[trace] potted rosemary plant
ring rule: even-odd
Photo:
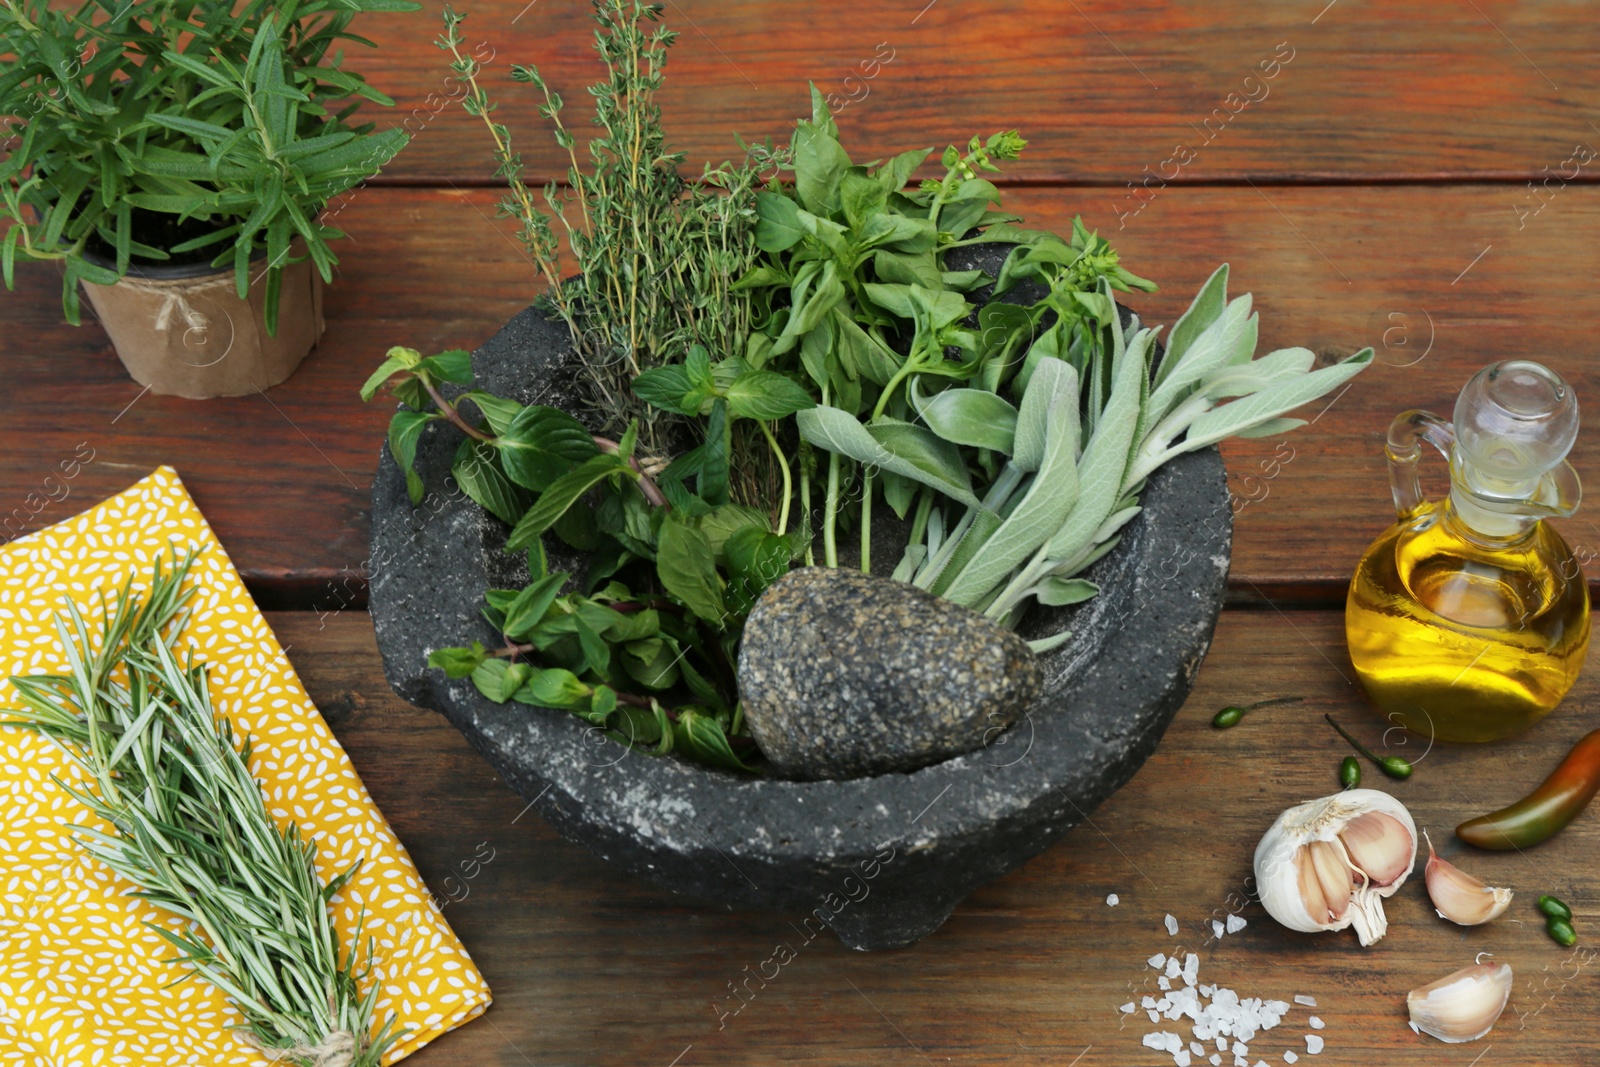
[[[9,156],[0,166],[0,190],[9,227],[0,246],[8,289],[18,257],[62,264],[65,318],[78,325],[80,281],[132,377],[155,391],[197,398],[248,393],[277,384],[291,374],[322,334],[321,289],[338,261],[329,243],[343,234],[317,219],[325,204],[375,172],[406,144],[406,132],[353,123],[361,102],[393,103],[343,66],[339,42],[358,39],[349,27],[357,13],[414,10],[410,0],[314,0],[285,4],[215,0],[176,4],[139,4],[86,0],[70,11],[43,0],[6,0],[0,7],[0,113],[10,122]]]

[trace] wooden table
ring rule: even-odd
[[[495,856],[445,910],[496,991],[490,1013],[416,1056],[418,1065],[821,1063],[1165,1064],[1172,1060],[1140,1046],[1145,1019],[1117,1011],[1155,982],[1145,957],[1183,945],[1201,954],[1202,979],[1268,998],[1317,997],[1328,1049],[1308,1064],[1599,1062],[1594,953],[1560,951],[1539,929],[1530,901],[1552,891],[1575,906],[1581,950],[1600,934],[1600,820],[1593,816],[1528,855],[1468,856],[1462,863],[1521,894],[1506,919],[1469,931],[1435,919],[1416,879],[1392,902],[1390,938],[1365,951],[1348,934],[1307,937],[1278,929],[1249,896],[1249,856],[1261,832],[1287,803],[1332,791],[1342,744],[1319,721],[1326,710],[1378,737],[1346,658],[1338,608],[1356,555],[1392,519],[1379,445],[1390,417],[1406,406],[1447,410],[1460,384],[1482,363],[1518,355],[1548,360],[1594,405],[1600,370],[1591,353],[1600,189],[1568,160],[1600,143],[1595,21],[1570,4],[1252,0],[1222,5],[853,0],[780,5],[754,0],[667,0],[666,18],[681,34],[664,99],[669,132],[697,165],[730,151],[734,134],[780,137],[805,104],[806,79],[839,96],[845,141],[863,156],[1018,126],[1033,144],[1006,176],[1008,203],[1036,224],[1062,228],[1079,212],[1163,291],[1134,301],[1149,322],[1171,322],[1217,261],[1231,261],[1236,290],[1255,292],[1265,349],[1301,343],[1332,359],[1373,343],[1380,364],[1305,414],[1315,422],[1284,440],[1233,442],[1225,448],[1238,515],[1229,604],[1195,691],[1154,758],[1084,826],[1021,870],[975,893],[937,934],[909,950],[862,956],[817,939],[720,1027],[717,1006],[793,932],[785,914],[737,913],[672,897],[625,876],[547,829],[438,716],[404,705],[385,686],[363,604],[369,488],[388,410],[358,401],[356,387],[391,343],[431,350],[479,344],[536,293],[531,267],[494,209],[493,165],[478,127],[444,98],[446,69],[431,42],[439,12],[365,20],[381,50],[352,56],[401,107],[378,118],[414,130],[413,145],[341,211],[340,279],[327,295],[328,337],[294,379],[262,396],[198,403],[142,394],[125,376],[100,329],[61,323],[57,274],[26,266],[0,323],[9,386],[0,397],[0,538],[60,520],[166,462],[176,465],[262,603],[309,687],[429,881],[439,892],[485,842]],[[1432,749],[1410,782],[1387,784],[1454,855],[1453,823],[1522,794],[1590,727],[1593,668],[1560,713],[1519,741],[1492,749]],[[506,78],[512,62],[538,62],[575,106],[594,73],[584,6],[574,0],[482,2],[470,6],[466,37],[493,50],[489,76],[534,175],[557,172],[527,91]],[[1404,1024],[1404,993],[1487,950],[1517,970],[1512,1007],[1485,1041],[1454,1048],[1414,1035]],[[1231,733],[1207,727],[1217,706],[1289,693],[1306,704],[1260,711]],[[1274,1066],[1307,1028],[1300,1010],[1250,1052]],[[63,499],[44,482],[62,458],[93,453]],[[1600,543],[1600,530],[1583,513],[1561,527],[1580,550]],[[1587,434],[1573,457],[1581,472],[1600,470],[1600,436]],[[1233,912],[1250,922],[1238,935],[1211,941],[1209,920]]]

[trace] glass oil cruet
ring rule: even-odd
[[[1526,729],[1554,709],[1576,681],[1589,642],[1589,599],[1582,568],[1566,543],[1544,518],[1573,515],[1580,501],[1580,480],[1565,458],[1575,441],[1580,419],[1573,390],[1558,374],[1533,361],[1497,362],[1476,373],[1459,395],[1451,424],[1423,410],[1404,411],[1389,428],[1386,452],[1398,522],[1371,545],[1358,564],[1347,598],[1346,631],[1350,656],[1370,698],[1392,720],[1419,735],[1446,741],[1493,741]],[[1418,472],[1422,441],[1435,446],[1448,460],[1452,487],[1443,501],[1424,500]]]

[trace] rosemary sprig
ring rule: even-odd
[[[131,893],[186,921],[182,932],[148,924],[179,951],[176,960],[223,992],[248,1021],[240,1038],[284,1062],[315,1067],[372,1067],[403,1034],[392,1015],[373,1031],[377,984],[363,997],[357,987],[371,967],[372,941],[368,939],[363,963],[357,948],[342,951],[328,904],[358,871],[359,860],[323,886],[315,868],[316,844],[293,824],[281,829],[267,811],[260,787],[249,770],[250,738],[236,739],[231,721],[213,710],[205,667],[178,646],[192,592],[183,583],[196,557],[191,554],[167,567],[157,560],[146,595],[135,594],[131,576],[109,605],[101,598],[103,620],[96,636],[73,604],[55,621],[71,673],[11,678],[27,711],[0,724],[30,729],[61,744],[94,784],[91,790],[56,780],[113,831],[77,824],[71,827],[84,850],[138,887]]]

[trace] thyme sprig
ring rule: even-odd
[[[293,824],[281,828],[267,810],[260,786],[249,769],[251,740],[236,738],[232,722],[213,709],[205,668],[180,641],[193,589],[183,584],[196,558],[192,553],[166,567],[157,560],[145,595],[135,593],[131,576],[104,611],[98,636],[71,602],[55,622],[70,673],[10,678],[27,709],[0,725],[26,728],[60,743],[91,782],[86,788],[55,780],[112,830],[77,823],[70,828],[85,851],[134,885],[134,895],[185,921],[182,930],[147,924],[180,953],[174,960],[224,993],[246,1019],[240,1038],[288,1064],[373,1067],[403,1034],[392,1015],[373,1031],[377,983],[363,996],[357,986],[371,968],[372,947],[342,949],[329,904],[358,871],[360,860],[323,885],[315,869],[316,843]]]

